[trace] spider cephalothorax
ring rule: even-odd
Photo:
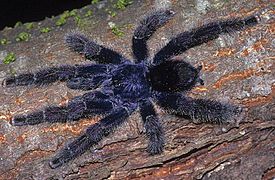
[[[148,76],[147,76],[151,84],[152,88],[153,89],[157,91],[166,92],[177,92],[190,90],[193,87],[199,82],[199,83],[203,84],[203,81],[199,78],[199,73],[202,67],[195,68],[189,64],[183,61],[173,61],[169,60],[160,64],[149,69]]]
[[[51,123],[77,121],[82,118],[100,114],[105,116],[102,120],[88,128],[85,133],[69,144],[64,147],[53,159],[50,163],[50,168],[56,168],[73,159],[82,154],[92,146],[96,144],[118,126],[122,124],[132,112],[139,108],[149,142],[147,150],[151,154],[157,154],[162,152],[164,144],[163,131],[153,106],[152,101],[154,101],[170,113],[187,116],[194,122],[229,123],[240,113],[241,109],[237,106],[218,102],[213,100],[197,99],[186,97],[184,92],[190,90],[198,83],[203,84],[200,74],[201,66],[196,68],[186,62],[172,59],[173,57],[182,53],[190,48],[207,42],[214,39],[218,38],[220,34],[239,30],[257,23],[257,17],[253,16],[243,19],[237,19],[211,23],[195,29],[182,33],[175,37],[154,56],[149,62],[147,45],[146,42],[158,28],[164,25],[175,13],[170,10],[159,10],[146,17],[136,29],[132,41],[132,47],[134,58],[134,62],[128,60],[118,53],[112,50],[100,45],[80,34],[73,34],[67,35],[65,39],[68,46],[73,50],[85,55],[86,58],[102,63],[100,64],[92,64],[71,66],[67,65],[43,69],[34,73],[21,74],[15,77],[9,77],[5,79],[4,83],[7,87],[33,85],[46,85],[58,81],[65,81],[68,88],[80,90],[91,90],[91,91],[70,100],[67,105],[59,106],[50,106],[29,114],[14,116],[11,122],[14,126],[31,125],[47,122]]]

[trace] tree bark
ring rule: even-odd
[[[113,4],[103,1],[96,5],[91,5],[78,11],[83,16],[88,9],[93,9],[94,15],[76,23],[73,17],[68,17],[66,24],[61,27],[55,26],[55,22],[59,17],[48,19],[38,23],[34,23],[34,29],[26,30],[24,25],[16,28],[6,29],[0,32],[0,38],[8,38],[12,43],[5,45],[0,45],[0,60],[4,59],[8,52],[14,52],[16,56],[16,61],[9,64],[0,64],[0,81],[12,74],[33,71],[50,66],[69,64],[89,63],[82,56],[70,51],[63,43],[63,35],[73,29],[79,29],[98,41],[131,59],[131,37],[136,24],[140,21],[135,17],[142,17],[154,9],[170,6],[177,14],[166,26],[157,31],[148,44],[151,55],[163,46],[173,36],[179,33],[212,21],[238,17],[243,17],[258,13],[262,21],[257,25],[240,32],[222,36],[218,39],[190,50],[176,58],[183,59],[196,66],[202,64],[203,68],[202,77],[205,81],[205,85],[193,89],[188,95],[195,98],[215,99],[245,106],[245,113],[239,125],[233,125],[192,124],[188,119],[167,114],[159,107],[155,106],[165,131],[165,148],[163,154],[151,156],[146,152],[147,141],[140,116],[138,111],[131,116],[127,122],[93,148],[74,160],[57,169],[50,169],[48,164],[50,159],[66,144],[78,136],[89,126],[97,122],[101,117],[86,119],[68,124],[41,124],[33,126],[13,127],[9,122],[12,116],[33,111],[51,104],[63,104],[74,96],[82,94],[84,92],[69,90],[64,83],[58,83],[45,87],[18,87],[12,88],[0,87],[0,179],[271,179],[275,177],[275,89],[274,40],[274,12],[271,1],[251,1],[247,0],[217,1],[183,1],[179,0],[173,1],[162,0],[154,1],[134,1],[123,10],[116,10],[117,16],[111,17],[104,9],[111,8]],[[16,42],[14,37],[24,30],[32,34],[28,42]],[[107,22],[113,22],[125,33],[120,38],[110,30]],[[51,27],[53,31],[44,34],[39,31],[43,27]]]

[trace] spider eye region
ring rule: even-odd
[[[145,76],[145,69],[143,66],[132,64],[126,64],[119,66],[113,73],[112,79],[112,83],[114,90],[114,95],[118,95],[122,98],[127,99],[137,100],[149,96],[149,85]]]
[[[203,82],[201,78],[200,80],[199,74],[201,67],[196,68],[189,64],[189,63],[182,61],[174,61],[170,60],[153,67],[150,68],[147,77],[153,90],[155,90],[165,92],[175,92],[186,91],[191,89],[198,83],[203,84]]]

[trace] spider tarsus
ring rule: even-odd
[[[164,25],[174,16],[175,12],[171,10],[160,10],[154,12],[146,18],[140,22],[141,25],[137,27],[134,33],[133,39],[148,40],[157,29]]]
[[[163,152],[164,145],[164,141],[153,141],[149,142],[149,143],[146,151],[151,155],[155,155],[159,154]]]
[[[148,57],[148,50],[146,41],[150,39],[150,38],[156,30],[162,26],[167,22],[174,16],[175,12],[171,10],[165,10],[167,9],[163,10],[155,11],[140,22],[140,26],[137,27],[134,33],[132,40],[132,46],[133,54],[136,59],[136,63],[144,60]]]
[[[5,79],[2,81],[2,86],[5,87],[10,87],[15,86],[16,82],[16,78],[14,77],[9,77]]]
[[[6,78],[2,83],[5,87],[23,86],[27,86],[33,84],[34,80],[34,74],[30,73],[25,73],[27,74],[21,74],[17,76],[11,77]]]
[[[54,159],[50,161],[49,164],[50,168],[55,169],[63,165],[65,163],[60,162],[59,159]]]
[[[88,39],[85,35],[77,33],[74,33],[66,35],[65,40],[66,43],[72,50],[85,55],[86,58],[90,60],[94,60],[99,62],[102,63],[109,63],[118,64],[122,63],[125,59],[118,53],[112,50],[100,45],[93,41]]]
[[[90,139],[86,134],[81,135],[81,136],[74,140],[70,143],[64,146],[64,148],[51,160],[49,166],[53,169],[57,168],[70,161],[82,154],[93,145],[96,143]]]
[[[18,116],[16,116],[11,119],[10,124],[14,126],[20,126],[27,125],[26,122],[26,117],[22,115]]]
[[[87,59],[92,59],[90,60],[97,58],[97,56],[99,56],[102,49],[102,47],[101,46],[96,44],[95,42],[90,41],[88,42],[84,45],[83,53]]]
[[[244,19],[243,20],[245,25],[248,26],[253,26],[257,24],[260,20],[258,15],[255,15],[248,17]]]
[[[18,115],[12,118],[14,119],[11,120],[11,124],[15,126],[32,125],[38,124],[43,122],[44,120],[44,115],[43,111],[36,111],[38,112],[33,112],[29,114],[25,115]]]
[[[82,53],[84,52],[85,44],[91,41],[84,35],[79,33],[69,33],[71,34],[66,34],[65,37],[65,43],[73,50],[77,52]]]

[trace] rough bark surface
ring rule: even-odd
[[[166,143],[164,151],[161,155],[149,156],[146,152],[147,140],[144,134],[143,126],[138,112],[134,113],[124,125],[118,129],[109,137],[78,158],[58,169],[50,169],[48,163],[51,158],[63,145],[79,135],[89,126],[98,121],[99,117],[83,120],[69,124],[42,124],[34,126],[15,127],[10,125],[9,121],[13,115],[30,112],[50,104],[62,104],[74,96],[83,92],[70,90],[62,83],[40,88],[32,87],[0,88],[0,179],[251,179],[271,179],[275,177],[275,80],[274,47],[274,12],[271,1],[265,0],[254,1],[246,0],[234,0],[230,1],[218,0],[194,0],[152,1],[135,1],[123,11],[118,11],[116,17],[109,17],[104,10],[107,5],[105,0],[98,5],[92,5],[88,7],[93,9],[94,13],[88,25],[81,29],[92,38],[130,58],[131,54],[131,36],[138,19],[154,9],[170,6],[177,14],[165,27],[160,29],[149,42],[150,52],[154,53],[166,43],[170,38],[178,33],[211,21],[246,16],[257,13],[261,15],[262,21],[256,26],[241,32],[222,36],[216,40],[190,50],[179,57],[184,59],[194,65],[203,64],[203,78],[206,86],[197,87],[190,92],[189,96],[200,98],[216,99],[246,106],[246,111],[243,119],[238,126],[230,125],[193,124],[187,119],[165,114],[160,107],[156,107],[165,131]],[[17,58],[15,62],[8,64],[0,64],[0,81],[13,73],[20,73],[28,71],[35,71],[41,68],[63,64],[90,63],[81,56],[70,51],[63,43],[63,37],[65,33],[78,28],[69,17],[67,24],[61,27],[53,27],[52,32],[41,34],[37,27],[49,26],[54,24],[51,18],[36,24],[34,29],[30,30],[31,36],[29,42],[12,42],[7,45],[0,45],[0,59],[2,60],[8,52],[14,52]],[[24,30],[22,26],[14,29],[6,29],[0,32],[0,38],[14,39],[17,34]],[[111,21],[118,25],[123,27],[124,35],[119,38],[112,33],[108,25]]]

